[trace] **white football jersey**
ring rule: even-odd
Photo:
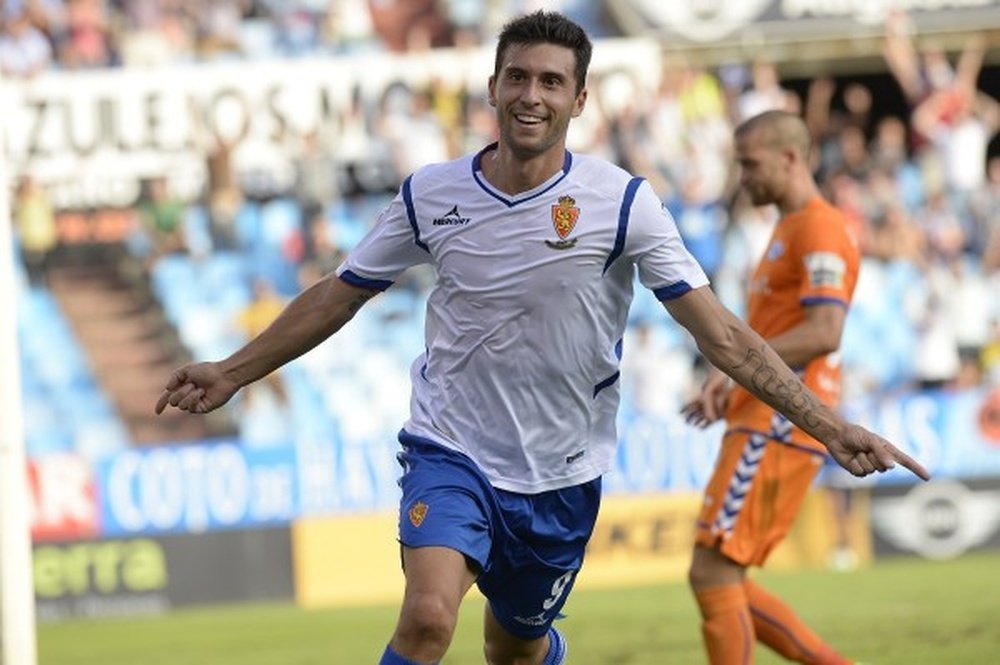
[[[537,188],[511,197],[490,186],[480,170],[480,158],[496,145],[474,155],[422,168],[408,178],[373,228],[336,271],[342,280],[358,286],[386,289],[410,266],[430,262],[438,278],[427,303],[425,352],[412,363],[411,413],[404,430],[470,456],[498,489],[531,494],[584,483],[608,472],[617,445],[616,422],[622,342],[637,266],[640,282],[664,301],[708,283],[703,271],[684,246],[674,222],[648,183],[601,159],[567,152],[563,169]]]

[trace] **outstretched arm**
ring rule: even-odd
[[[336,332],[353,317],[360,308],[379,292],[348,285],[332,272],[296,296],[273,323],[258,336],[224,360],[189,364],[179,368],[172,373],[155,407],[156,414],[162,413],[168,405],[193,413],[206,413],[223,405],[241,388],[263,377],[313,348]]]
[[[804,319],[798,324],[778,335],[766,340],[769,347],[790,367],[803,367],[816,358],[836,351],[839,347],[847,311],[842,305],[830,303],[806,306]],[[682,412],[688,423],[701,427],[707,427],[724,416],[732,383],[726,373],[712,365],[701,391],[696,397],[683,406]]]
[[[756,397],[782,413],[795,424],[825,445],[833,458],[853,475],[862,476],[892,468],[898,462],[924,480],[930,475],[919,463],[879,436],[859,426],[844,421],[834,410],[823,404],[760,336],[720,303],[709,287],[701,287],[664,304],[673,317],[692,334],[700,350],[710,362],[748,390]]]

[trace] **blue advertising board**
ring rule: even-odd
[[[248,448],[235,439],[127,450],[103,461],[95,470],[95,493],[98,506],[98,530],[101,535],[115,537],[208,531],[285,524],[298,517],[395,507],[398,497],[397,443],[391,435],[372,441],[348,441],[338,437],[312,437],[268,448]],[[938,478],[1000,476],[1000,435],[996,423],[997,395],[979,390],[956,392],[914,392],[887,399],[857,403],[845,409],[847,416],[882,434],[923,463]],[[619,421],[622,442],[604,486],[608,493],[629,493],[702,490],[710,476],[722,434],[721,424],[703,431],[686,425],[679,416],[643,414],[624,410]],[[864,481],[872,486],[912,483],[916,479],[903,469],[898,469]]]

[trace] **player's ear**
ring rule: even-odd
[[[495,93],[496,76],[490,75],[488,82],[488,102],[490,106],[496,107],[497,103]]]
[[[578,117],[582,112],[585,106],[588,94],[587,88],[583,88],[577,95],[572,113],[572,117]]]

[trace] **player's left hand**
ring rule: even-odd
[[[930,474],[922,465],[888,441],[876,434],[858,425],[848,424],[839,438],[827,443],[828,450],[835,461],[855,476],[862,477],[877,472],[883,472],[893,468],[898,464],[906,468],[925,481],[930,479]]]

